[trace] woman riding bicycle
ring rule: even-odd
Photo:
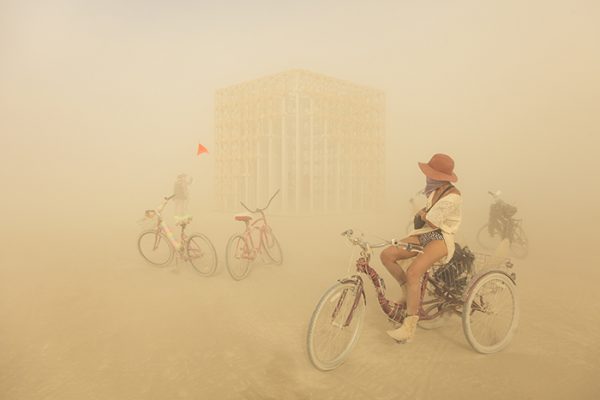
[[[457,176],[454,172],[454,160],[446,154],[435,154],[428,163],[419,163],[420,168],[426,177],[426,186],[423,193],[427,196],[427,205],[415,217],[415,228],[403,242],[418,244],[424,248],[422,253],[417,253],[393,246],[386,248],[381,254],[381,261],[390,273],[406,290],[406,316],[400,328],[386,332],[393,338],[401,342],[408,342],[413,338],[419,318],[420,281],[427,270],[437,261],[449,262],[454,253],[454,236],[461,222],[461,210],[462,200],[460,192],[451,183],[457,181]],[[396,261],[415,257],[405,272]],[[422,222],[418,223],[419,218]]]

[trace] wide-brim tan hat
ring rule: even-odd
[[[454,160],[449,156],[445,154],[441,154],[434,154],[428,163],[423,163],[419,162],[418,164],[423,173],[428,177],[432,179],[443,181],[456,182],[458,178],[454,171]]]

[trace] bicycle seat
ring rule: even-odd
[[[251,220],[252,218],[252,217],[248,215],[243,214],[241,215],[237,215],[233,218],[238,221],[242,221],[246,222]]]
[[[175,216],[176,225],[179,226],[184,226],[190,223],[191,222],[193,217],[190,215],[185,215],[187,216],[179,217]]]

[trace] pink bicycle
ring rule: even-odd
[[[167,204],[174,196],[165,197],[161,205],[156,208],[145,211],[145,217],[149,219],[156,219],[156,227],[142,232],[138,239],[138,249],[141,255],[146,261],[155,266],[163,267],[169,265],[175,254],[179,258],[189,262],[200,275],[205,276],[211,275],[216,271],[217,265],[217,254],[211,242],[205,235],[198,233],[194,233],[189,236],[185,233],[185,229],[192,219],[191,216],[184,217],[177,222],[177,226],[180,226],[180,240],[176,239],[162,217],[162,212]]]
[[[233,279],[238,280],[242,280],[249,274],[250,266],[259,256],[268,263],[281,264],[283,260],[283,256],[281,247],[271,228],[268,224],[264,211],[268,208],[274,198],[279,193],[278,189],[270,199],[264,208],[257,208],[251,211],[242,201],[241,204],[246,210],[252,214],[259,214],[259,218],[253,221],[251,215],[235,215],[235,220],[245,222],[245,230],[240,234],[235,234],[229,239],[226,249],[226,264],[229,272]]]
[[[457,252],[450,262],[433,266],[423,277],[421,287],[420,321],[431,321],[441,318],[444,314],[455,313],[462,316],[463,328],[467,341],[479,353],[491,353],[499,351],[509,344],[517,327],[519,310],[515,282],[516,275],[508,270],[513,266],[507,258],[498,263],[484,256],[479,256],[479,262],[484,268],[476,268],[476,256],[467,249],[457,246]],[[359,274],[366,274],[375,287],[380,307],[391,322],[401,323],[405,316],[405,304],[393,302],[386,298],[384,281],[369,264],[373,249],[391,245],[400,246],[409,251],[422,252],[423,247],[394,240],[371,244],[354,235],[352,229],[342,233],[352,244],[360,247],[361,252],[356,264],[357,274],[341,279],[324,294],[315,309],[309,324],[307,339],[308,356],[313,365],[322,371],[332,370],[344,362],[357,342],[366,310],[366,299],[363,280]]]

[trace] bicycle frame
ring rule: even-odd
[[[405,317],[406,303],[399,303],[388,300],[385,293],[386,289],[384,280],[379,275],[369,264],[370,254],[361,254],[361,256],[356,262],[356,271],[367,275],[370,279],[375,288],[380,307],[390,320],[401,323]],[[344,326],[348,326],[351,323],[354,311],[358,305],[358,302],[362,296],[366,306],[366,296],[364,290],[364,283],[362,278],[359,274],[340,280],[341,283],[354,283],[358,289],[358,293],[353,304]],[[419,315],[423,315],[423,319],[431,319],[435,317],[427,316],[423,311],[423,300],[429,278],[428,272],[426,272],[421,283],[420,295],[421,305],[419,309]],[[338,302],[334,311],[333,318],[343,303],[343,295]]]
[[[262,249],[265,244],[266,238],[267,233],[270,232],[271,228],[268,224],[266,218],[263,211],[259,211],[260,217],[256,220],[252,222],[244,220],[246,227],[242,235],[244,237],[245,241],[253,251],[250,257],[253,259],[262,252]],[[257,230],[259,236],[258,241],[255,246],[255,244],[252,233]]]
[[[165,222],[162,217],[162,212],[165,207],[169,201],[174,197],[172,196],[166,197],[162,204],[156,208],[151,210],[146,210],[145,214],[147,218],[157,217],[157,230],[159,234],[156,237],[154,247],[157,248],[160,238],[160,233],[164,233],[169,241],[173,246],[177,252],[182,252],[184,249],[184,244],[187,237],[185,233],[185,228],[187,225],[187,223],[182,223],[181,226],[180,240],[176,239],[174,234]]]
[[[511,244],[514,240],[514,233],[519,227],[521,223],[521,219],[510,218],[502,217],[496,217],[495,221],[489,221],[488,224],[492,223],[493,224],[498,224],[500,227],[494,230],[493,234],[500,234],[500,239],[508,239]]]
[[[367,244],[363,249],[359,257],[356,262],[356,272],[360,273],[340,280],[340,283],[349,283],[354,284],[357,289],[357,294],[353,304],[346,320],[343,326],[348,326],[351,322],[355,310],[362,296],[366,306],[366,296],[364,290],[364,283],[362,277],[358,274],[366,274],[370,279],[375,288],[380,307],[389,319],[395,322],[401,323],[406,315],[406,304],[390,301],[386,296],[386,288],[384,279],[380,277],[376,270],[369,265],[372,252],[371,247],[382,247],[382,245],[371,246]],[[462,296],[443,288],[427,271],[422,277],[419,297],[420,303],[418,313],[421,320],[431,320],[437,318],[443,313],[451,311],[461,314],[458,310],[463,305]],[[343,292],[333,312],[332,319],[336,318],[347,292]],[[424,301],[425,295],[427,291],[428,285],[432,285],[434,296],[431,300]]]
[[[261,253],[265,245],[267,234],[271,232],[271,228],[268,224],[267,219],[264,213],[280,190],[277,190],[272,196],[264,208],[256,208],[255,210],[251,210],[242,202],[240,202],[243,207],[252,214],[259,214],[260,217],[252,222],[248,220],[244,220],[245,225],[245,229],[242,235],[245,238],[244,243],[248,243],[251,250],[249,257],[251,261],[255,259],[257,255]],[[255,245],[252,235],[252,231],[258,231],[259,236],[257,245]]]
[[[182,251],[184,246],[183,243],[185,243],[186,236],[184,230],[186,225],[182,225],[181,230],[180,236],[180,240],[177,240],[172,232],[166,223],[161,219],[158,224],[160,230],[165,233],[165,234],[171,243],[177,251]]]
[[[518,228],[521,222],[521,219],[516,219],[511,217],[500,215],[496,215],[493,220],[492,217],[491,210],[490,215],[488,222],[488,224],[490,227],[498,225],[500,227],[493,232],[490,229],[490,233],[492,236],[496,234],[496,232],[501,235],[501,239],[508,239],[511,244],[514,239],[514,233]],[[494,203],[490,206],[490,210],[495,204],[506,204],[500,197],[500,191],[494,192],[488,191],[488,194],[492,196]]]

